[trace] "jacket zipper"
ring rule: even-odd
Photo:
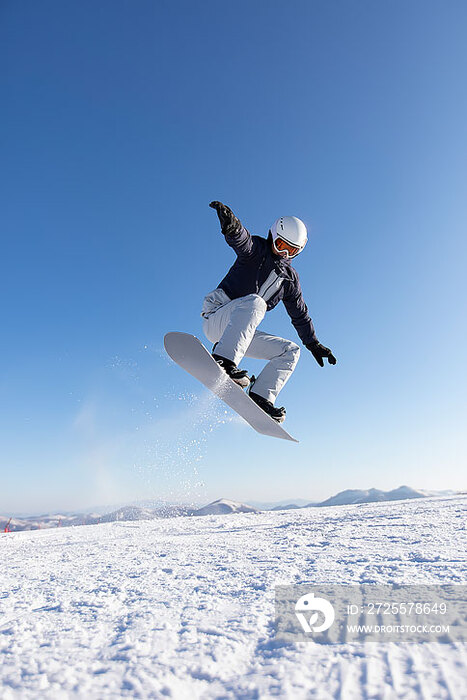
[[[263,257],[263,258],[257,272],[256,281],[256,293],[260,292],[259,291],[259,276],[265,260],[265,257]]]

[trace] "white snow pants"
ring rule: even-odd
[[[267,306],[263,298],[256,294],[251,294],[231,301],[222,290],[218,289],[211,293],[205,298],[203,306],[203,332],[212,343],[217,343],[215,353],[233,361],[237,366],[244,356],[269,360],[254,383],[254,392],[274,403],[278,394],[290,377],[299,359],[300,347],[294,342],[259,331],[257,327],[263,319],[266,312]]]

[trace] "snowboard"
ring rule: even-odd
[[[221,399],[257,431],[262,434],[291,441],[298,442],[281,425],[262,410],[239,385],[232,381],[225,372],[217,363],[201,342],[193,335],[181,332],[170,332],[164,336],[164,346],[168,354],[175,362],[203,384]]]

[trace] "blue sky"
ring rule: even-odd
[[[402,483],[428,488],[466,488],[466,325],[467,45],[467,6],[462,2],[212,2],[113,1],[68,3],[4,0],[0,7],[1,152],[2,316],[0,512],[71,508],[143,498],[269,500],[296,497],[320,499],[346,487],[394,488]],[[162,338],[169,329],[201,334],[200,311],[203,296],[217,285],[234,259],[207,204],[214,198],[229,204],[253,234],[264,234],[278,215],[299,215],[310,228],[309,245],[295,263],[320,340],[334,350],[339,365],[320,369],[306,349],[279,402],[288,408],[287,426],[301,444],[281,443],[256,435],[164,356]],[[261,328],[296,340],[295,332],[282,306],[267,315]]]

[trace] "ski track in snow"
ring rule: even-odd
[[[383,503],[260,513],[116,523],[6,534],[0,538],[3,565],[0,572],[0,695],[3,700],[81,698],[174,698],[182,700],[221,698],[385,698],[456,698],[467,698],[467,644],[344,644],[325,646],[309,643],[282,644],[273,640],[274,584],[307,583],[431,583],[466,583],[466,496]]]

